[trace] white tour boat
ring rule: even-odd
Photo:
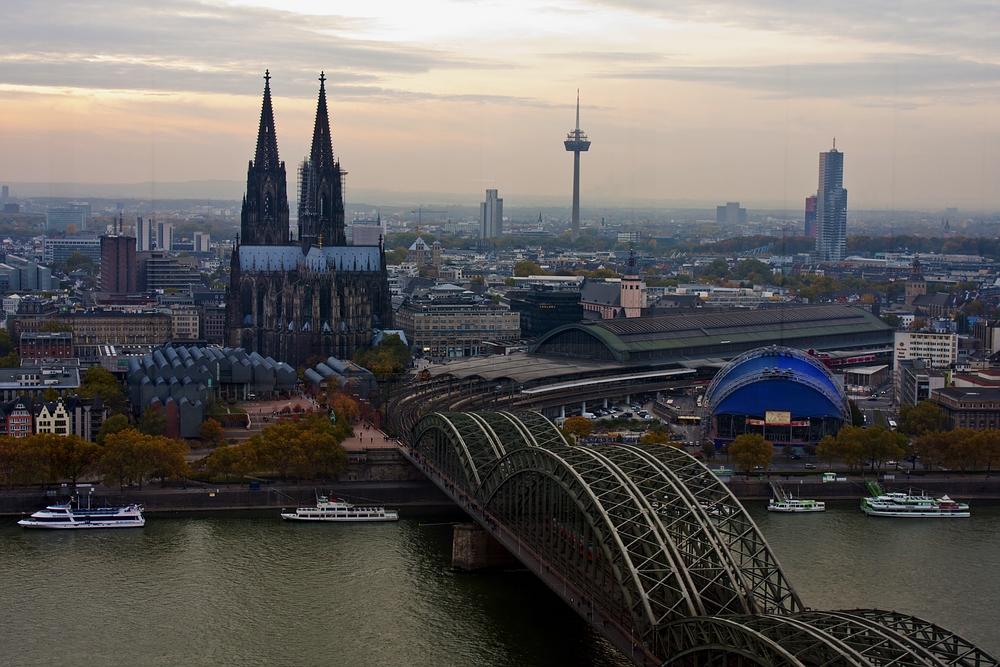
[[[774,492],[774,496],[770,500],[767,508],[769,512],[790,513],[822,512],[826,510],[824,501],[795,499],[790,493],[785,491],[780,485],[771,484],[772,488]]]
[[[872,495],[861,500],[861,509],[866,515],[873,516],[896,517],[925,517],[966,518],[970,517],[969,504],[956,502],[946,495],[937,499],[922,494],[914,495],[911,490],[906,493],[900,492],[885,492],[876,482],[868,482],[867,486]]]
[[[315,507],[300,507],[293,511],[282,510],[281,514],[282,520],[295,521],[345,522],[375,522],[398,521],[398,512],[394,510],[387,510],[383,507],[358,507],[346,501],[337,499],[331,500],[324,496],[319,496]]]
[[[64,504],[52,505],[35,512],[28,517],[19,521],[18,524],[26,528],[61,529],[122,528],[142,528],[145,524],[142,505],[132,504],[122,507],[93,508],[89,506],[85,508],[73,507],[73,500]]]

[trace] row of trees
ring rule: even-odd
[[[0,484],[10,487],[55,482],[65,478],[75,485],[78,480],[97,475],[109,486],[135,484],[185,475],[189,471],[184,456],[188,450],[186,444],[161,436],[143,434],[131,426],[121,430],[105,433],[101,439],[103,444],[91,443],[75,435],[37,434],[22,438],[0,437]]]
[[[985,470],[988,474],[1000,461],[1000,432],[993,430],[956,429],[951,431],[930,431],[917,438],[912,445],[923,467],[929,470],[940,466],[951,470],[966,471]]]
[[[311,413],[297,421],[282,421],[266,426],[260,433],[237,445],[220,445],[203,461],[205,472],[214,477],[223,476],[228,484],[232,477],[239,479],[248,474],[277,472],[283,480],[292,477],[297,479],[334,478],[346,468],[348,461],[346,453],[341,444],[353,431],[346,414],[334,410],[335,422],[320,413]]]
[[[899,461],[910,452],[909,439],[901,433],[890,431],[881,426],[866,428],[846,425],[841,428],[836,437],[828,435],[821,440],[816,450],[816,454],[820,460],[832,465],[832,461],[838,459],[852,470],[868,465],[874,469],[880,469],[889,461]]]

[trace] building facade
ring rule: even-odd
[[[900,405],[905,404],[916,405],[922,401],[930,398],[933,391],[944,388],[947,383],[947,377],[944,371],[934,369],[924,361],[919,359],[896,361],[894,388],[896,402]]]
[[[817,211],[816,206],[818,198],[814,195],[806,198],[805,202],[804,223],[804,236],[815,239],[817,235]]]
[[[819,184],[816,201],[817,229],[815,250],[819,261],[842,261],[846,254],[847,192],[843,185],[844,154],[836,150],[835,145],[832,150],[820,154],[819,169]]]
[[[391,328],[392,312],[383,246],[347,246],[344,228],[343,173],[332,149],[324,80],[322,74],[310,156],[300,169],[299,243],[290,243],[284,162],[279,161],[269,83],[266,79],[255,159],[250,163],[241,219],[241,232],[231,258],[231,277],[227,295],[227,336],[230,345],[298,366],[315,356],[349,358],[358,350],[369,347],[377,329]]]
[[[43,241],[43,261],[48,264],[55,263],[65,265],[70,255],[76,252],[86,255],[92,260],[95,265],[100,263],[102,257],[101,240],[96,236],[68,236],[63,238],[50,238],[46,237]]]
[[[73,336],[72,332],[24,332],[20,334],[19,345],[19,354],[22,359],[62,359],[74,357]]]
[[[1000,388],[965,388],[952,387],[939,389],[933,392],[931,399],[941,407],[947,424],[950,429],[996,430],[1000,425]]]
[[[459,297],[429,300],[411,300],[403,304],[396,313],[397,327],[403,330],[415,353],[434,358],[475,356],[486,353],[485,342],[517,341],[520,337],[520,313],[498,305],[474,301]]]
[[[172,321],[170,313],[150,310],[139,312],[125,312],[109,310],[96,310],[59,313],[54,311],[37,314],[24,312],[26,304],[22,302],[21,312],[12,318],[12,333],[19,337],[25,333],[35,333],[44,322],[54,320],[71,328],[74,344],[74,356],[86,360],[97,360],[100,345],[158,345],[170,341],[172,334]]]
[[[122,234],[101,236],[100,291],[114,294],[131,294],[137,292],[137,274],[136,239]]]
[[[911,332],[895,331],[894,354],[895,362],[918,359],[926,361],[932,369],[946,369],[956,362],[958,351],[958,338],[956,334],[947,333],[917,332]]]

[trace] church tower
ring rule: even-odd
[[[285,164],[279,160],[269,84],[270,73],[266,71],[264,94],[255,157],[249,164],[246,193],[243,199],[241,217],[241,243],[248,245],[280,245],[289,243],[289,210],[287,196]]]
[[[904,300],[906,305],[912,305],[918,296],[926,295],[926,281],[922,273],[918,253],[915,253],[914,260],[911,268],[911,272],[906,282]]]
[[[626,270],[621,280],[620,304],[626,318],[640,317],[644,305],[645,285],[640,278],[635,261],[634,252],[630,252],[630,256]]]
[[[319,96],[311,148],[309,159],[302,164],[300,174],[299,221],[299,235],[303,251],[307,254],[311,245],[347,246],[344,226],[343,173],[333,154],[325,92],[325,76],[321,72]]]

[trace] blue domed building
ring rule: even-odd
[[[710,435],[718,447],[745,433],[755,433],[778,445],[790,444],[797,445],[816,444],[827,435],[836,435],[844,423],[851,423],[851,409],[842,386],[822,363],[799,350],[777,346],[771,346],[750,351],[736,358],[715,376],[706,393],[706,404],[710,419]]]

